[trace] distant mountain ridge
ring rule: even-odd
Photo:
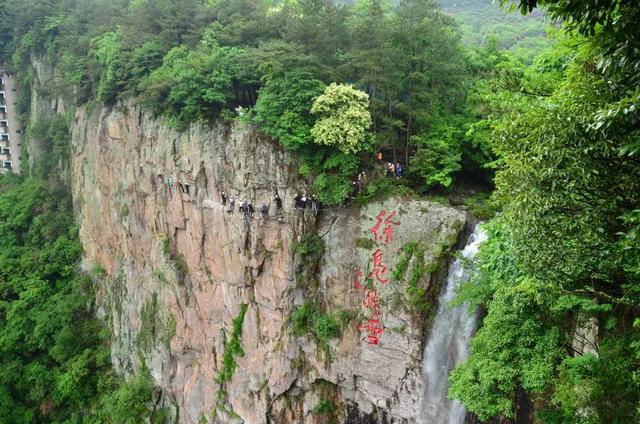
[[[498,1],[494,0],[437,0],[445,12],[453,16],[460,22],[463,33],[463,40],[466,44],[475,45],[483,45],[491,38],[495,38],[501,48],[520,51],[524,56],[531,57],[542,48],[548,45],[551,41],[546,38],[546,30],[550,24],[545,19],[542,12],[537,12],[524,16],[516,11],[511,12],[501,8]]]

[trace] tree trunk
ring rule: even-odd
[[[412,133],[412,118],[410,115],[407,122],[406,134],[405,143],[405,167],[409,168],[408,167],[409,163],[409,155],[410,141]]]

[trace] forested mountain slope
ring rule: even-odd
[[[509,6],[501,7],[500,3],[494,0],[438,0],[444,11],[456,18],[460,22],[463,41],[468,44],[477,45],[482,45],[495,40],[502,49],[515,51],[519,55],[531,60],[543,49],[550,47],[552,40],[546,37],[552,23],[549,19],[545,19],[542,11],[538,10],[524,16],[517,10],[511,10]]]

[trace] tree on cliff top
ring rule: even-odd
[[[309,108],[315,98],[320,95],[325,87],[323,82],[313,77],[311,73],[301,70],[294,70],[281,75],[266,77],[267,82],[260,91],[258,99],[254,108],[256,122],[260,124],[261,131],[278,140],[287,148],[296,149],[308,143],[311,138],[311,129],[313,125],[313,120]]]
[[[310,131],[315,143],[337,147],[344,153],[356,153],[364,148],[367,135],[367,131],[373,123],[369,111],[369,96],[365,93],[354,88],[350,85],[332,83],[325,89],[324,93],[315,100],[310,113],[320,116]]]

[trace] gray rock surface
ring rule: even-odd
[[[409,273],[395,282],[390,276],[401,258],[400,249],[410,241],[424,246],[424,263],[429,270],[416,284],[426,290],[426,296],[434,300],[446,263],[446,254],[456,242],[466,219],[462,212],[428,201],[393,199],[360,207],[324,211],[318,218],[292,210],[295,193],[308,190],[306,182],[297,176],[295,159],[275,144],[240,124],[221,124],[213,128],[196,125],[181,134],[140,110],[133,102],[114,109],[79,109],[73,122],[72,169],[74,204],[85,254],[84,267],[104,270],[97,279],[101,312],[112,328],[112,356],[115,367],[126,374],[138,371],[143,357],[161,393],[163,404],[175,406],[179,423],[195,423],[205,416],[209,422],[280,423],[323,423],[313,408],[322,401],[331,402],[333,417],[341,423],[365,418],[371,422],[414,422],[422,392],[421,355],[427,331],[428,312],[411,309],[406,294]],[[293,336],[288,316],[298,306],[313,299],[324,312],[351,316],[340,337],[333,340],[323,349],[311,334]],[[366,332],[359,329],[373,311],[363,305],[366,290],[354,288],[355,269],[359,269],[367,276],[377,248],[381,253],[389,283],[372,285],[379,294],[382,328],[378,345],[368,344]],[[285,214],[265,220],[257,214],[248,222],[238,213],[229,214],[219,202],[222,190],[238,199],[248,198],[256,205],[271,201],[276,190],[285,202]],[[216,381],[233,321],[243,304],[248,304],[241,339],[244,356],[237,358],[238,367],[230,381],[222,386]],[[306,233],[317,233],[324,242],[326,252],[315,270],[305,273],[300,256],[294,255],[296,242]],[[380,211],[394,212],[394,240],[373,240],[372,228]],[[166,183],[168,176],[176,181],[172,188]]]

